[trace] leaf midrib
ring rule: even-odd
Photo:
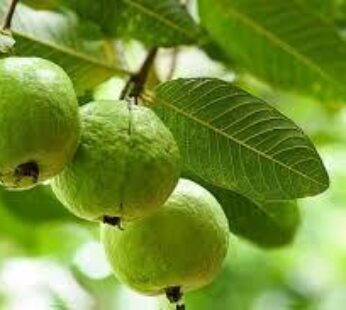
[[[124,2],[133,7],[142,13],[161,22],[167,26],[172,28],[182,33],[187,37],[192,40],[195,39],[195,36],[191,35],[190,31],[187,30],[174,23],[158,14],[154,11],[142,5],[131,0],[123,0]]]
[[[240,11],[230,7],[221,6],[220,0],[215,0],[225,12],[228,16],[232,15],[245,25],[249,26],[251,28],[260,35],[267,38],[271,42],[282,50],[291,55],[296,59],[298,59],[300,62],[319,74],[323,79],[328,81],[335,85],[341,92],[345,94],[345,91],[343,85],[335,79],[328,73],[321,69],[315,62],[308,58],[298,50],[294,48],[266,29],[245,14]]]
[[[214,127],[205,121],[197,118],[187,113],[175,106],[166,101],[156,97],[157,102],[164,105],[168,107],[187,118],[193,121],[202,125],[218,134],[223,136],[237,144],[253,152],[266,159],[275,163],[280,166],[284,167],[297,175],[299,175],[313,183],[317,184],[325,188],[326,184],[322,183],[291,167],[286,165],[272,157],[258,150],[247,144],[246,144],[232,136],[215,127]],[[152,98],[149,99],[153,102]],[[148,100],[149,98],[145,98]]]
[[[130,72],[125,69],[118,67],[109,65],[105,63],[101,62],[99,62],[95,59],[90,57],[85,54],[79,53],[72,49],[65,46],[62,46],[49,41],[43,41],[17,30],[13,30],[14,36],[18,36],[31,41],[36,42],[36,44],[39,44],[65,54],[71,57],[76,58],[94,65],[101,68],[105,70],[111,71],[120,75],[125,75],[123,76],[131,75],[131,72]]]

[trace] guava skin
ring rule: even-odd
[[[210,283],[218,272],[227,253],[229,242],[229,232],[228,223],[222,208],[213,196],[206,190],[192,181],[181,179],[173,193],[164,205],[155,212],[143,218],[126,224],[123,231],[105,224],[101,224],[101,238],[107,258],[114,272],[118,279],[136,291],[148,295],[156,295],[165,293],[169,288],[180,288],[183,292],[200,288]]]
[[[89,103],[81,108],[82,124],[82,133],[81,142],[74,159],[59,176],[53,179],[52,188],[59,200],[73,213],[79,217],[93,221],[102,220],[106,217],[121,218],[122,221],[132,220],[142,216],[162,205],[173,191],[180,175],[180,153],[174,138],[170,132],[152,110],[142,106],[130,106],[126,101],[100,101]]]
[[[65,72],[58,66],[46,60],[38,58],[11,57],[0,60],[0,183],[9,189],[16,190],[26,189],[53,177],[62,171],[64,167],[72,158],[74,153],[77,148],[80,134],[80,124],[77,99],[71,81]]]

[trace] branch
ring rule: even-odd
[[[2,30],[9,30],[11,27],[12,21],[15,11],[17,5],[19,1],[20,0],[11,0],[11,2],[9,8],[5,17],[4,24],[3,22]]]
[[[126,84],[121,94],[120,99],[125,99],[126,97],[133,98],[137,101],[137,100],[143,92],[144,88],[146,82],[151,68],[153,64],[158,51],[158,48],[152,48],[154,49],[150,50],[143,64],[140,69],[136,74],[132,75]]]

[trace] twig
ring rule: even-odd
[[[16,6],[18,4],[19,0],[11,0],[11,2],[9,8],[5,17],[4,24],[3,22],[2,30],[9,30],[11,27],[13,17],[15,12]]]
[[[136,74],[132,75],[126,84],[121,94],[120,99],[124,99],[127,97],[131,98],[135,98],[135,102],[137,103],[137,99],[139,98],[142,93],[149,74],[149,73],[154,61],[157,54],[158,48],[154,48],[149,51],[149,52],[143,64],[140,69]]]

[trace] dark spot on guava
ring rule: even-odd
[[[168,299],[170,303],[177,303],[182,299],[183,295],[183,294],[180,287],[170,287],[165,290],[167,299]],[[177,309],[184,309],[184,307],[182,304],[183,308],[178,308],[178,305],[177,304]]]
[[[39,178],[39,167],[37,163],[33,161],[32,161],[22,164],[21,164],[15,168],[13,175],[15,178],[15,182],[18,183],[24,178],[32,178],[33,185],[37,183]]]
[[[124,230],[124,229],[121,224],[121,218],[119,217],[104,216],[103,219],[103,223],[106,224],[113,226],[117,226],[120,230]]]

